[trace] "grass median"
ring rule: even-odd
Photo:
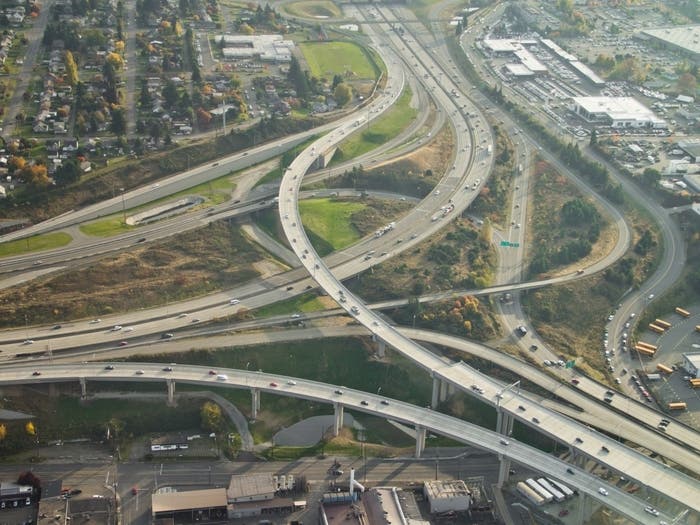
[[[0,257],[3,257],[54,249],[67,245],[73,240],[69,234],[61,232],[43,234],[7,242],[0,244]]]

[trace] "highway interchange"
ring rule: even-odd
[[[359,113],[365,118],[377,118],[401,92],[400,79],[406,80],[400,61],[405,58],[407,66],[426,87],[455,129],[468,131],[456,135],[456,154],[453,167],[432,194],[397,224],[396,230],[379,240],[368,239],[356,246],[323,260],[315,254],[302,228],[296,200],[306,171],[319,153],[358,129],[357,114],[324,127],[327,134],[303,151],[287,171],[279,192],[280,218],[291,245],[306,271],[294,270],[271,282],[253,282],[234,291],[243,306],[250,308],[274,302],[300,292],[308,286],[320,286],[377,338],[413,359],[433,375],[466,390],[477,381],[492,402],[503,386],[461,364],[449,366],[412,341],[403,332],[392,327],[343,287],[339,280],[363,270],[378,261],[366,261],[362,256],[376,244],[397,246],[387,255],[392,256],[427,237],[440,228],[445,219],[433,220],[438,208],[454,203],[456,216],[470,204],[479,192],[466,190],[478,180],[483,184],[494,160],[485,147],[493,142],[484,117],[475,106],[461,107],[451,91],[461,89],[449,80],[433,76],[434,57],[410,38],[401,39],[387,27],[376,24],[385,31],[375,48],[382,49],[389,41],[402,57],[388,56],[386,60],[389,81],[383,93]],[[699,500],[697,486],[681,475],[596,433],[584,441],[580,452],[597,458],[601,439],[612,441],[614,451],[599,460],[662,493],[674,486],[671,497],[692,508],[692,502]],[[192,186],[192,174],[201,182],[267,159],[279,154],[279,146],[255,148],[248,153],[233,155],[214,164],[196,168],[155,187],[142,188],[124,195],[129,208]],[[121,340],[124,336],[86,323],[66,325],[65,333],[58,337],[46,327],[32,329],[32,338],[49,340],[53,351]],[[118,324],[138,326],[138,334],[159,333],[172,327],[181,328],[186,321],[173,316],[174,307],[118,316]],[[3,239],[25,235],[29,232],[48,231],[121,210],[126,205],[120,196],[100,205],[41,224]],[[177,306],[178,311],[193,311],[202,319],[220,318],[236,310],[229,302],[232,292],[225,292]],[[571,440],[589,430],[546,410],[537,426],[539,430],[562,439],[562,428],[572,429]],[[619,213],[607,205],[618,226],[622,240],[616,247],[616,252],[586,271],[595,271],[607,266],[628,248],[630,234]],[[513,397],[499,401],[502,408],[527,423],[528,418],[519,416],[517,406],[527,402],[529,422],[535,409],[544,410],[525,398]],[[667,438],[645,429],[659,441],[658,449],[677,447],[687,454],[684,465],[697,472],[697,454],[670,443]],[[677,263],[646,286],[660,289],[674,280]],[[26,337],[24,329],[3,333],[3,344],[18,344]],[[697,434],[679,425],[679,442],[697,446]],[[505,264],[512,271],[503,273],[501,282],[517,281],[518,261],[514,259]],[[635,520],[638,510],[625,499],[619,511]],[[624,307],[639,312],[644,295],[635,294]],[[523,324],[524,315],[514,308],[505,324]],[[502,286],[503,291],[548,284],[541,282]],[[238,206],[242,213],[259,207],[258,200]],[[28,255],[17,262],[19,269],[37,258]],[[643,406],[637,419],[643,422],[651,410]],[[515,202],[524,202],[527,191],[516,192]],[[283,147],[301,142],[305,137],[292,137]],[[600,413],[610,414],[610,408],[598,403]],[[407,240],[400,246],[390,242],[402,236]],[[610,506],[617,497],[607,499],[592,493]],[[597,398],[600,385],[592,384],[592,394]],[[561,282],[575,277],[570,274],[550,282]],[[522,148],[532,146],[522,134]],[[126,246],[135,242],[133,234],[124,241]],[[641,427],[630,422],[629,433]],[[678,232],[667,226],[671,239]],[[481,122],[480,130],[472,127],[475,121]],[[625,421],[614,413],[612,421]],[[294,283],[292,292],[286,289],[290,281]],[[509,233],[522,236],[522,229]],[[516,258],[518,254],[513,250],[509,255]],[[406,238],[413,231],[416,238]],[[469,114],[480,116],[466,119]]]

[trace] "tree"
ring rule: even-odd
[[[3,441],[7,435],[7,429],[5,425],[4,424],[0,424],[0,441]]]
[[[32,486],[36,491],[40,490],[42,485],[39,477],[38,477],[30,471],[25,471],[18,476],[17,483],[19,485]]]
[[[28,435],[33,436],[37,435],[36,434],[36,429],[33,423],[33,422],[30,421],[25,424],[25,431]]]
[[[49,183],[48,172],[46,166],[42,164],[35,164],[33,165],[27,165],[20,171],[20,176],[26,183],[36,187],[46,187]]]
[[[641,180],[642,184],[648,187],[656,187],[659,183],[661,179],[661,173],[657,170],[653,168],[646,168],[643,172],[641,176]]]
[[[207,401],[202,406],[200,413],[202,428],[211,432],[216,432],[222,429],[223,418],[220,406],[213,402]]]
[[[78,70],[77,65],[74,59],[72,52],[66,49],[64,57],[66,72],[66,78],[68,82],[71,86],[75,86],[79,81]]]
[[[58,184],[66,186],[80,179],[81,171],[76,158],[72,158],[62,163],[55,171],[54,178]]]
[[[339,83],[336,87],[334,91],[334,98],[340,106],[344,106],[349,103],[352,98],[352,90],[348,84],[344,83]]]
[[[311,93],[310,84],[308,78],[302,69],[296,57],[292,56],[288,73],[288,78],[295,88],[298,97],[304,99]]]
[[[594,130],[592,130],[590,138],[589,145],[593,146],[597,144],[597,132],[594,128]]]
[[[115,134],[120,136],[126,134],[126,118],[125,114],[124,109],[120,107],[117,107],[112,110],[111,115],[112,118],[111,123],[111,131]]]
[[[177,103],[178,95],[176,86],[172,80],[169,80],[163,88],[162,93],[164,100],[166,108],[170,109]]]

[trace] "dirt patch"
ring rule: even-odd
[[[75,319],[156,306],[201,295],[245,282],[264,273],[275,273],[284,269],[267,256],[263,250],[246,239],[235,224],[220,221],[203,228],[185,233],[168,240],[105,259],[91,266],[53,274],[46,278],[33,281],[29,284],[0,291],[0,326],[16,326],[25,323],[38,324],[58,322],[67,318]]]

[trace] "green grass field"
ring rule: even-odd
[[[334,157],[332,164],[341,162],[363,154],[387,142],[397,135],[411,123],[416,117],[417,111],[409,105],[412,95],[408,87],[393,107],[367,127],[363,125],[363,131],[354,134],[341,144],[339,150]]]
[[[228,174],[209,182],[198,185],[163,198],[152,201],[142,206],[126,210],[127,216],[136,212],[152,208],[164,202],[173,200],[186,195],[198,195],[207,200],[203,206],[213,206],[228,201],[235,186],[231,179],[233,174]],[[124,215],[120,213],[79,226],[83,234],[99,237],[108,237],[120,234],[138,227],[124,224]]]
[[[341,16],[341,12],[335,4],[328,0],[313,0],[307,1],[294,2],[283,6],[285,10],[291,15],[302,18],[317,18],[321,17],[326,18],[335,18]]]
[[[331,78],[337,74],[343,76],[350,74],[350,79],[375,79],[377,75],[375,68],[361,47],[351,42],[330,41],[332,42],[305,42],[298,44],[311,71],[311,75],[320,78]]]
[[[27,238],[7,242],[0,244],[0,257],[15,255],[53,249],[67,245],[73,240],[69,234],[61,232],[57,232],[33,236]]]
[[[256,317],[261,317],[261,318],[298,312],[314,312],[324,310],[324,306],[314,292],[310,292],[290,299],[265,306],[255,310],[251,313]]]
[[[299,207],[305,229],[309,230],[331,246],[335,250],[341,249],[355,242],[360,238],[360,234],[351,224],[350,219],[351,215],[364,209],[365,205],[359,202],[343,202],[330,199],[313,199],[299,202]]]

